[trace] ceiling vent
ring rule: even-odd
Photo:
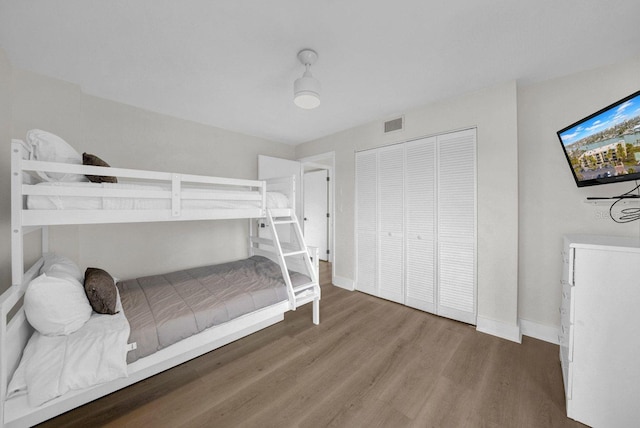
[[[404,118],[402,115],[401,117],[389,120],[385,122],[384,123],[384,133],[388,133],[402,130],[404,126]]]

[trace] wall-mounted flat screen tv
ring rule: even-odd
[[[633,180],[640,180],[640,90],[606,107],[591,115],[576,122],[557,132],[560,141],[578,187]]]

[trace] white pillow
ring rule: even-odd
[[[31,281],[24,295],[24,308],[26,316],[30,324],[43,335],[53,336],[70,334],[82,327],[89,319],[92,313],[92,309],[89,303],[81,283],[73,279],[67,279],[52,277],[43,274]]]
[[[82,155],[80,154],[61,138],[48,132],[37,129],[33,129],[27,132],[26,138],[31,147],[32,154],[31,159],[40,161],[66,163],[83,165]],[[89,180],[85,176],[81,174],[61,173],[37,171],[37,175],[44,181],[80,181],[84,182]]]
[[[82,284],[84,281],[84,275],[76,264],[68,258],[54,253],[43,253],[44,264],[40,269],[40,274],[45,274],[50,277],[55,277],[65,279],[74,279]]]

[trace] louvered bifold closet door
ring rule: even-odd
[[[405,236],[406,240],[405,301],[406,305],[430,312],[435,313],[436,289],[436,158],[436,138],[432,137],[406,143],[405,148],[406,167],[405,176]]]
[[[404,265],[404,145],[396,145],[395,146],[385,147],[378,150],[378,208],[379,216],[378,231],[379,235],[378,248],[378,265],[379,269],[378,284],[378,295],[383,298],[400,303],[404,303],[404,289],[403,285]]]
[[[377,176],[377,154],[375,150],[355,153],[356,185],[355,193],[356,197],[355,213],[356,221],[356,289],[370,294],[377,295]]]
[[[438,241],[439,251],[438,270],[439,284],[437,313],[441,315],[472,324],[476,324],[476,157],[476,130],[472,129],[438,136]]]

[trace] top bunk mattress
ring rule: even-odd
[[[28,195],[27,200],[27,208],[31,210],[166,210],[171,209],[171,199],[165,198],[116,196],[112,197],[53,195]],[[232,190],[220,189],[215,191],[215,196],[212,195],[211,190],[194,187],[189,187],[181,189],[194,195],[193,199],[186,198],[182,200],[182,210],[239,209],[261,208],[261,200],[246,200],[247,191],[240,192]],[[159,186],[128,183],[60,182],[41,182],[35,186],[61,187],[79,189],[99,189],[130,190],[146,192],[166,192],[170,188]],[[289,200],[285,194],[278,192],[266,192],[266,208],[289,208]],[[259,196],[260,193],[256,191],[254,195]]]
[[[131,328],[129,343],[136,343],[136,348],[128,353],[127,362],[132,362],[215,325],[219,325],[254,311],[288,300],[287,291],[279,265],[264,257],[254,256],[247,259],[222,264],[189,269],[176,272],[122,281],[117,284],[123,309]],[[291,279],[294,287],[310,281],[305,275],[291,272]]]

